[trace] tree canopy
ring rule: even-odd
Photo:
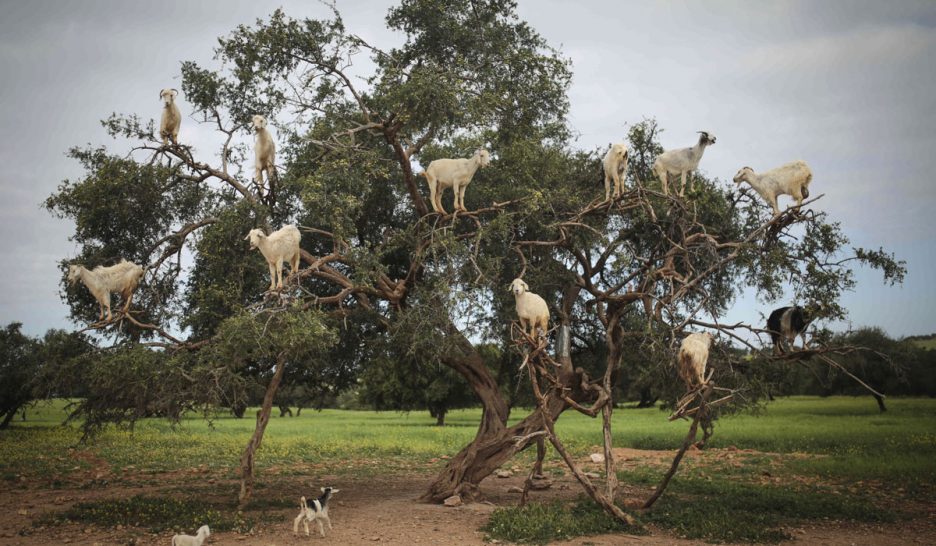
[[[626,137],[632,158],[624,196],[602,202],[600,150],[576,150],[567,118],[571,62],[521,20],[511,0],[404,0],[388,12],[386,25],[401,34],[402,44],[384,52],[347,30],[338,12],[323,20],[294,20],[281,11],[220,38],[214,66],[182,62],[182,91],[193,110],[183,121],[182,143],[162,146],[151,123],[134,115],[113,114],[103,125],[113,137],[134,146],[129,157],[102,149],[72,149],[87,174],[63,183],[45,204],[51,213],[74,220],[82,261],[93,266],[126,257],[148,267],[131,315],[97,329],[117,346],[102,350],[133,368],[102,361],[88,364],[112,379],[130,373],[170,386],[150,401],[171,417],[193,407],[235,406],[245,395],[246,377],[266,384],[270,403],[279,384],[311,383],[330,393],[343,389],[364,369],[387,377],[395,366],[450,370],[463,378],[484,410],[476,439],[454,458],[427,489],[427,500],[475,493],[480,480],[527,445],[567,408],[610,417],[613,387],[621,371],[670,377],[667,399],[678,398],[672,361],[681,336],[693,328],[719,332],[722,340],[713,363],[720,386],[744,389],[750,380],[728,340],[760,349],[738,332],[764,333],[759,324],[723,325],[719,320],[746,286],[754,287],[765,300],[776,300],[786,288],[801,301],[824,301],[831,317],[844,316],[837,297],[854,286],[852,263],[880,268],[887,282],[900,282],[905,268],[884,250],[851,249],[840,225],[822,213],[819,197],[775,217],[756,196],[700,176],[685,199],[661,193],[649,169],[661,149],[654,120],[633,122]],[[506,285],[520,276],[550,304],[557,335],[555,368],[532,378],[542,390],[541,405],[518,423],[508,427],[509,400],[478,347],[492,343],[517,366],[534,352],[510,329],[514,303]],[[418,167],[440,157],[467,157],[482,145],[492,151],[493,164],[477,172],[465,196],[468,213],[430,214]],[[302,265],[282,292],[265,294],[267,267],[242,239],[255,226],[270,231],[290,222],[302,226]],[[279,176],[267,186],[250,179],[251,154],[240,142],[256,113],[265,115],[277,132]],[[127,418],[125,398],[104,388],[83,410],[91,425]],[[193,119],[219,136],[219,153],[194,149],[183,137]],[[82,287],[64,290],[74,318],[90,322],[96,307]]]

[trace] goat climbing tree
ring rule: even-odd
[[[388,12],[387,25],[401,36],[401,45],[382,51],[346,29],[337,11],[325,20],[293,20],[281,11],[219,39],[218,68],[182,63],[182,112],[218,135],[219,154],[184,142],[162,146],[151,123],[132,115],[114,115],[103,123],[111,135],[134,149],[129,156],[102,149],[72,149],[88,173],[78,181],[66,181],[46,203],[51,212],[74,219],[83,262],[95,264],[122,257],[150,266],[131,314],[100,331],[117,342],[101,363],[119,357],[146,361],[132,372],[160,379],[165,388],[119,394],[93,397],[80,408],[91,425],[155,414],[178,416],[184,409],[243,405],[245,385],[252,381],[274,387],[299,382],[337,391],[352,381],[364,362],[402,358],[450,368],[466,380],[484,411],[476,434],[427,487],[424,499],[438,501],[451,495],[476,496],[481,479],[545,434],[561,450],[551,426],[567,408],[604,418],[608,479],[604,492],[578,473],[585,489],[615,515],[613,457],[610,447],[613,385],[634,354],[669,374],[673,348],[687,328],[704,327],[749,344],[737,331],[750,325],[723,325],[719,320],[745,284],[774,299],[788,286],[801,297],[825,302],[833,315],[843,315],[836,298],[853,284],[848,264],[860,262],[883,269],[886,281],[900,281],[904,268],[883,250],[844,253],[848,239],[818,208],[819,197],[773,218],[757,199],[702,177],[687,197],[663,196],[649,172],[660,150],[654,121],[637,122],[628,132],[633,166],[622,197],[602,202],[600,151],[574,150],[566,117],[572,65],[517,16],[513,1],[405,0]],[[493,151],[492,165],[477,172],[465,196],[468,213],[430,214],[414,165],[442,157],[466,157],[482,145]],[[547,349],[510,341],[513,300],[506,286],[518,275],[551,304],[555,326],[564,333],[549,367],[542,366]],[[252,227],[275,228],[290,222],[303,226],[302,265],[282,292],[264,295],[267,267],[242,239]],[[529,366],[537,409],[508,427],[509,403],[472,339],[494,340],[514,355],[517,368],[535,352]],[[249,180],[249,120],[256,113],[265,115],[278,134],[277,189],[263,191]],[[739,366],[717,366],[737,357],[726,351],[715,356],[719,384],[742,388],[748,379]],[[245,459],[243,500],[249,497],[253,450],[259,445],[272,397],[268,396]],[[93,310],[82,291],[66,291],[75,319],[87,319]]]

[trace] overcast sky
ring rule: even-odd
[[[909,273],[903,286],[885,287],[878,272],[859,270],[856,290],[843,299],[853,326],[878,325],[894,336],[936,332],[936,259],[931,228],[936,199],[936,1],[655,2],[583,1],[571,12],[568,0],[519,0],[519,14],[573,62],[570,124],[579,136],[575,145],[588,150],[623,138],[628,125],[653,116],[665,130],[661,140],[665,148],[691,146],[699,129],[709,130],[719,139],[702,158],[701,170],[727,184],[742,165],[763,171],[794,159],[806,159],[815,173],[810,193],[826,195],[817,204],[839,222],[855,246],[885,247],[907,262]],[[114,111],[156,118],[160,113],[159,89],[180,86],[180,61],[192,59],[209,66],[217,37],[282,7],[292,17],[324,17],[329,12],[316,2],[216,1],[0,1],[0,127],[4,128],[0,153],[0,266],[0,325],[19,320],[28,334],[41,335],[47,328],[74,328],[60,299],[57,260],[76,255],[70,223],[54,219],[39,205],[63,179],[80,177],[81,169],[63,155],[73,145],[114,145],[98,122]],[[336,0],[348,29],[380,47],[392,47],[402,39],[384,28],[386,9],[394,2]],[[203,150],[214,149],[207,131],[196,127],[184,97],[179,97],[184,119],[180,138]],[[751,321],[770,307],[747,297],[737,303],[727,319]]]

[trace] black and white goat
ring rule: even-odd
[[[322,495],[315,499],[309,504],[304,496],[300,498],[300,512],[294,521],[294,534],[298,534],[298,527],[300,522],[303,524],[306,536],[310,536],[309,526],[309,522],[317,522],[321,537],[325,536],[323,521],[328,525],[330,531],[332,527],[328,514],[328,503],[331,496],[341,490],[330,487],[321,487]]]
[[[806,331],[811,322],[818,318],[823,309],[822,304],[806,306],[789,306],[776,309],[768,316],[767,329],[770,333],[774,347],[775,354],[784,354],[788,347],[792,348],[796,337],[801,336],[803,343],[803,349],[809,349],[806,337]]]

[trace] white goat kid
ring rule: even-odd
[[[614,198],[620,197],[628,166],[628,149],[625,143],[618,143],[612,145],[604,157],[603,162],[605,191],[606,189],[605,201],[610,200],[610,183],[613,179],[614,185]]]
[[[699,131],[700,135],[699,140],[694,147],[666,151],[658,156],[653,164],[652,171],[661,181],[664,194],[668,194],[668,173],[681,175],[680,197],[684,195],[686,180],[697,168],[707,146],[716,143],[716,137],[705,131]],[[694,190],[694,183],[691,182],[690,190]]]
[[[252,123],[255,133],[255,182],[259,187],[263,187],[263,176],[264,172],[269,183],[276,174],[275,161],[275,145],[272,137],[270,133],[266,128],[267,122],[264,116],[255,114],[252,118]]]
[[[178,534],[173,536],[171,546],[201,546],[210,535],[210,530],[208,525],[202,525],[197,531],[196,536]]]
[[[99,303],[99,320],[103,320],[105,316],[108,321],[112,320],[111,305],[111,292],[119,292],[125,303],[121,311],[125,313],[129,310],[133,294],[139,283],[144,273],[143,268],[132,262],[122,260],[117,264],[107,267],[99,266],[90,271],[81,265],[76,264],[69,267],[68,278],[69,284],[73,285],[80,279]]]
[[[538,336],[537,332],[537,328],[541,329],[544,335],[548,330],[548,326],[550,315],[548,307],[544,299],[538,295],[529,291],[528,285],[521,278],[516,278],[510,283],[510,288],[514,295],[516,304],[516,309],[522,330],[526,333],[529,327],[529,335],[534,338]]]
[[[250,241],[250,249],[259,248],[267,262],[270,270],[271,280],[269,290],[282,289],[283,285],[282,278],[283,261],[289,262],[292,273],[297,273],[299,264],[301,232],[293,225],[287,225],[269,235],[265,235],[261,229],[252,229],[244,239]]]
[[[705,374],[709,351],[713,341],[712,335],[707,333],[693,333],[686,337],[682,343],[678,355],[679,374],[690,390],[698,386],[705,385],[708,381]]]
[[[439,159],[431,162],[423,173],[427,181],[430,192],[430,199],[434,211],[441,214],[446,214],[441,202],[442,191],[451,187],[454,194],[454,201],[453,205],[455,210],[466,211],[464,204],[464,196],[465,190],[470,183],[476,171],[480,168],[486,167],[490,162],[490,153],[482,147],[470,158],[448,159]]]
[[[160,135],[164,147],[171,140],[173,144],[178,144],[178,137],[181,121],[181,113],[174,101],[179,92],[174,89],[163,89],[160,93],[160,99],[165,103],[161,117],[160,128]]]
[[[317,499],[313,499],[311,503],[307,503],[305,496],[300,497],[300,513],[294,520],[294,535],[298,535],[298,527],[300,522],[303,524],[306,536],[310,536],[309,526],[309,522],[313,522],[317,523],[321,536],[325,536],[323,521],[327,524],[329,531],[333,528],[328,513],[328,506],[330,498],[333,494],[340,492],[340,490],[332,487],[321,487],[322,494]]]
[[[797,160],[757,175],[752,168],[745,166],[738,171],[733,180],[739,187],[742,181],[747,181],[771,207],[775,216],[780,213],[777,201],[778,195],[791,195],[797,202],[797,206],[801,206],[804,198],[810,197],[808,187],[812,179],[812,172],[808,165],[802,160]]]

